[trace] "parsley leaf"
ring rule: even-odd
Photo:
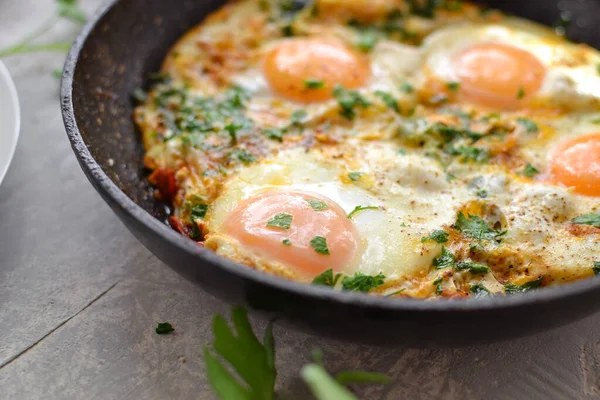
[[[191,205],[190,211],[191,209],[191,216],[192,220],[203,219],[205,216],[207,212],[209,206],[205,204],[196,204],[192,206]]]
[[[314,89],[314,90],[323,88],[325,85],[324,81],[316,79],[306,79],[308,80],[304,80],[304,86],[309,89]]]
[[[284,129],[276,128],[268,128],[262,130],[262,134],[269,139],[274,140],[281,142],[283,141],[283,135],[286,131]]]
[[[348,175],[348,177],[351,181],[356,182],[363,174],[360,172],[350,172]]]
[[[458,91],[460,88],[460,83],[458,82],[448,82],[446,85],[448,89],[454,92]]]
[[[328,269],[313,279],[312,284],[321,285],[332,287],[334,287],[339,279],[342,275],[342,273],[337,273],[334,277],[332,269]]]
[[[351,218],[358,212],[365,210],[377,210],[380,208],[377,206],[365,206],[357,205],[347,216],[347,218]]]
[[[209,383],[219,398],[224,399],[254,400],[258,399],[270,400],[274,399],[274,387],[276,378],[274,341],[272,331],[272,324],[269,324],[265,332],[263,343],[259,342],[254,333],[248,319],[246,310],[240,307],[233,307],[232,312],[232,319],[237,335],[231,330],[224,318],[219,315],[214,317],[213,322],[214,343],[212,350],[207,346],[204,350],[204,357]],[[236,373],[237,377],[230,373],[222,361],[217,358],[213,353],[219,354]]]
[[[282,243],[286,246],[290,246],[292,244],[289,238],[287,238],[283,240]]]
[[[306,111],[304,110],[297,110],[293,112],[292,113],[290,119],[291,119],[291,123],[294,125],[299,125],[305,122],[306,119],[308,115]]]
[[[470,290],[471,294],[475,297],[483,297],[490,296],[491,294],[489,290],[483,285],[483,284],[479,283],[470,286]]]
[[[156,328],[155,331],[158,334],[167,334],[172,332],[175,330],[171,324],[167,322],[163,322],[165,323],[158,323]]]
[[[528,133],[534,133],[539,131],[539,128],[537,124],[533,121],[529,119],[520,117],[516,119],[517,123],[518,123],[524,127]]]
[[[600,273],[600,261],[594,261],[594,265],[593,265],[592,269],[594,273],[594,275],[599,275]]]
[[[439,257],[433,259],[433,266],[437,269],[441,269],[449,267],[454,267],[455,263],[455,255],[451,252],[444,246],[442,246],[442,251]]]
[[[436,279],[436,280],[433,281],[433,285],[436,286],[435,294],[440,295],[441,294],[443,290],[442,286],[443,276],[441,276]]]
[[[360,272],[356,272],[353,276],[347,276],[342,279],[342,286],[343,290],[356,291],[365,293],[383,284],[386,276],[381,273],[375,276],[366,275]]]
[[[534,166],[529,163],[527,163],[522,173],[522,175],[532,178],[536,175],[539,174],[539,170],[537,170]]]
[[[522,99],[524,98],[526,94],[524,88],[522,87],[520,87],[517,93],[517,99]]]
[[[475,193],[477,197],[482,198],[487,198],[489,194],[487,190],[485,189],[480,189]]]
[[[507,231],[498,231],[491,229],[485,221],[482,218],[469,214],[467,218],[461,211],[458,215],[457,220],[453,227],[466,236],[478,240],[490,240],[499,241],[501,236],[505,235]]]
[[[379,39],[378,35],[373,29],[367,29],[360,32],[356,44],[357,48],[363,52],[368,52],[374,48],[377,43]]]
[[[504,285],[505,289],[505,293],[509,294],[514,293],[524,292],[527,291],[541,287],[541,285],[543,280],[543,276],[535,280],[526,283],[522,285],[508,284]]]
[[[328,247],[327,248],[326,238],[321,236],[314,236],[309,243],[311,247],[313,247],[315,251],[319,254],[328,255],[330,254]]]
[[[590,225],[595,227],[600,228],[600,213],[587,213],[589,214],[584,214],[580,216],[573,219],[572,222],[575,224],[579,224]]]
[[[414,91],[414,87],[409,83],[405,83],[401,85],[400,89],[404,92],[408,94],[412,93]]]
[[[489,149],[480,147],[465,146],[461,146],[457,148],[452,145],[448,145],[444,151],[450,155],[457,156],[461,156],[463,161],[467,161],[471,160],[480,163],[484,163],[488,162],[490,157],[489,153]]]
[[[324,202],[320,200],[314,199],[308,199],[306,200],[312,208],[313,210],[318,211],[328,210],[328,205]]]
[[[232,150],[228,155],[229,160],[236,160],[244,164],[249,164],[257,160],[255,156],[244,149],[238,149],[240,148]]]
[[[378,97],[385,103],[387,107],[394,111],[399,113],[400,111],[397,100],[393,97],[390,93],[379,90],[378,90],[373,93]]]
[[[353,120],[356,115],[355,108],[359,107],[362,108],[366,108],[371,105],[371,102],[356,90],[348,90],[339,84],[334,87],[333,95],[337,100],[340,107],[340,115],[349,120]]]
[[[442,230],[436,230],[433,232],[428,236],[421,238],[421,242],[423,243],[430,240],[434,241],[438,243],[447,243],[449,234],[446,232]]]
[[[291,214],[283,213],[278,213],[268,220],[266,227],[274,227],[288,230],[291,226],[292,221],[293,217]]]
[[[463,261],[455,264],[455,269],[459,271],[468,271],[474,274],[483,274],[491,272],[490,268],[488,266],[478,263],[470,261]]]

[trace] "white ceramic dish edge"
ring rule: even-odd
[[[0,186],[7,172],[15,151],[20,131],[20,107],[16,88],[8,71],[4,64],[0,60]]]

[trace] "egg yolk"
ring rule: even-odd
[[[306,103],[323,101],[332,97],[332,91],[335,85],[339,84],[349,89],[358,88],[364,85],[370,74],[370,65],[365,57],[352,50],[340,41],[309,38],[298,38],[284,41],[268,53],[264,61],[263,71],[266,79],[274,92],[291,100]]]
[[[454,69],[460,84],[460,94],[466,101],[491,108],[510,109],[518,108],[525,100],[538,92],[542,85],[545,77],[545,68],[539,59],[529,52],[513,46],[499,43],[480,43],[466,49],[458,54],[453,61]]]
[[[243,245],[261,256],[281,263],[308,277],[313,277],[330,268],[338,272],[352,264],[359,246],[358,235],[350,219],[339,205],[326,197],[307,192],[271,190],[259,193],[241,202],[228,217],[224,226],[225,233],[236,239]]]
[[[560,145],[554,153],[551,162],[551,172],[555,181],[569,187],[573,187],[575,192],[581,194],[591,196],[600,196],[600,133],[575,138]]]

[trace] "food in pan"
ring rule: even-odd
[[[146,148],[145,163],[159,198],[172,206],[171,225],[179,232],[220,255],[265,272],[298,281],[387,296],[423,298],[477,297],[510,294],[585,278],[600,272],[600,52],[584,45],[571,43],[549,28],[467,3],[455,1],[244,0],[227,4],[181,38],[170,51],[147,93],[137,91],[140,102],[134,114]]]

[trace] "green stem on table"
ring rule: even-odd
[[[71,41],[63,41],[61,42],[56,42],[40,44],[28,45],[19,44],[0,51],[0,58],[12,55],[31,52],[40,51],[52,51],[63,52],[68,51],[72,43]]]

